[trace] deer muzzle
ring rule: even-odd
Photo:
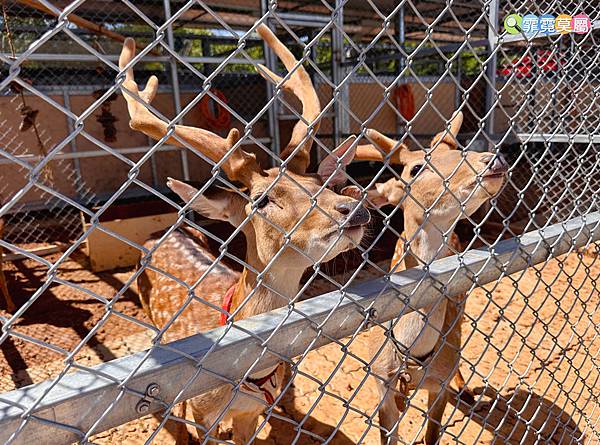
[[[347,216],[346,222],[345,220],[342,227],[347,228],[357,227],[365,225],[369,223],[371,218],[370,212],[358,201],[349,201],[351,202],[346,202],[336,205],[336,210],[340,212],[342,215]]]
[[[489,166],[487,171],[484,177],[501,177],[505,176],[508,171],[509,167],[508,163],[506,161],[502,155],[499,153],[494,156],[493,154],[493,163]]]

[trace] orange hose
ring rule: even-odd
[[[402,116],[408,121],[414,118],[416,111],[415,101],[411,86],[408,84],[402,84],[397,86],[393,94],[393,99],[396,107]]]
[[[228,110],[219,103],[220,102],[215,101],[215,112],[213,112],[210,106],[210,102],[214,100],[206,94],[198,104],[200,113],[206,120],[208,124],[212,129],[221,130],[229,129],[231,126],[231,115]],[[226,96],[219,90],[215,89],[211,89],[211,93],[225,104],[228,103]]]

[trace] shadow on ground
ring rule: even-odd
[[[462,401],[452,400],[456,407],[472,422],[476,422],[483,428],[494,435],[493,444],[498,445],[510,445],[540,443],[560,445],[584,442],[584,435],[570,415],[566,412],[571,405],[561,407],[549,399],[532,392],[520,389],[511,388],[501,393],[490,387],[480,387],[474,389],[476,403],[470,407]]]

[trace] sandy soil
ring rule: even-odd
[[[467,302],[467,320],[463,329],[464,348],[461,369],[476,395],[475,403],[470,404],[454,398],[444,412],[445,433],[441,442],[466,444],[599,443],[600,335],[600,263],[598,246],[553,260],[472,292]],[[300,371],[284,401],[263,425],[255,444],[290,444],[298,435],[300,444],[320,443],[330,437],[335,445],[380,443],[376,412],[377,396],[373,381],[363,369],[367,355],[365,335],[361,334],[348,343],[349,353],[344,354],[339,345],[330,345],[311,352],[301,364]],[[84,255],[79,254],[60,268],[59,275],[66,284],[54,285],[37,300],[13,328],[19,334],[48,342],[67,351],[72,351],[104,314],[103,304],[78,288],[87,289],[110,299],[130,276],[130,270],[90,274]],[[61,355],[22,339],[12,337],[0,346],[0,393],[56,375],[63,365]],[[87,366],[147,348],[152,336],[142,325],[113,314],[76,357]],[[23,304],[41,284],[46,270],[30,260],[7,265],[11,293],[18,304]],[[158,422],[150,416],[94,436],[93,442],[100,444],[144,444]],[[401,435],[406,442],[423,441],[426,392],[416,393],[401,424]],[[134,290],[127,290],[115,306],[117,312],[147,323]],[[328,288],[321,282],[312,292],[319,293]],[[372,274],[365,272],[358,279],[367,279]],[[167,443],[163,437],[153,443]]]

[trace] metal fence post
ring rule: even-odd
[[[268,126],[271,139],[270,149],[279,156],[281,152],[280,140],[279,119],[280,107],[277,99],[268,110]],[[275,72],[277,71],[276,67],[277,65],[275,56],[265,43],[263,41],[263,51],[266,67]],[[273,26],[269,26],[269,0],[261,0],[260,4],[261,10],[261,14],[265,19],[265,24],[273,30]],[[269,82],[265,80],[267,99],[269,102],[274,96],[274,86]],[[270,160],[271,166],[275,166],[275,161],[271,158]]]
[[[182,108],[178,74],[177,67],[177,62],[173,57],[169,57],[170,72],[171,76],[173,95],[173,101],[176,115],[180,113]],[[179,150],[182,164],[182,174],[184,180],[190,180],[190,175],[188,159],[188,154],[186,149]],[[169,25],[167,29],[167,44],[172,51],[175,51],[175,44],[172,25]],[[163,5],[165,17],[165,21],[171,19],[171,7],[170,0],[163,0]]]
[[[81,173],[81,166],[80,159],[76,157],[71,160],[74,169],[76,190],[79,200],[83,203],[83,195],[82,191],[85,187],[83,179]],[[65,106],[67,109],[71,110],[71,105],[69,93],[67,90],[63,90],[63,98]],[[77,146],[77,140],[73,139],[70,144],[71,152],[75,154],[78,151]],[[67,126],[70,132],[74,131],[72,120],[66,117]]]
[[[490,0],[488,4],[488,46],[488,55],[486,63],[486,74],[487,80],[486,84],[485,107],[485,112],[490,114],[486,117],[485,125],[485,130],[490,138],[494,135],[494,119],[496,95],[497,71],[497,54],[496,50],[498,43],[499,27],[499,0]]]
[[[332,29],[332,38],[331,42],[332,48],[332,76],[334,85],[338,92],[337,99],[334,104],[334,146],[338,146],[342,140],[349,132],[349,125],[348,114],[343,107],[349,107],[349,86],[347,81],[342,85],[346,72],[345,65],[345,48],[343,32],[344,22],[344,5],[347,0],[336,0],[335,6],[337,14],[334,19],[335,26]]]
[[[402,3],[398,12],[398,17],[396,23],[396,37],[402,49],[405,50],[405,42],[406,38],[405,33],[405,7]],[[396,72],[397,76],[401,76],[406,68],[406,61],[402,54],[399,54],[398,56]],[[404,127],[404,123],[402,119],[397,115],[396,120],[396,131],[399,136]]]

